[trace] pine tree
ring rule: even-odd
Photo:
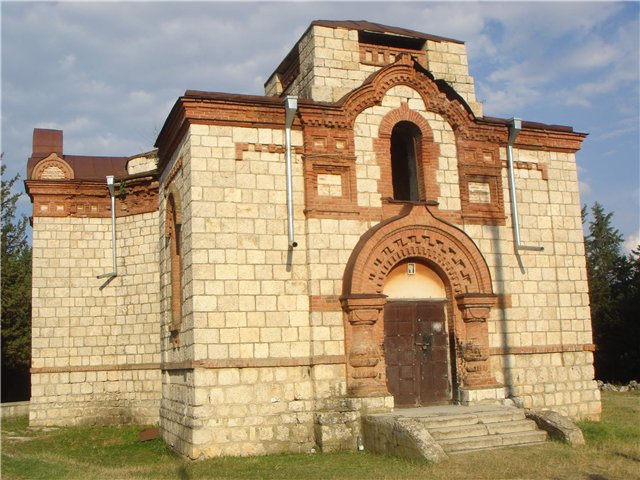
[[[31,361],[31,249],[27,237],[28,219],[24,216],[16,220],[17,203],[21,194],[12,192],[12,187],[18,179],[19,175],[5,181],[4,176],[6,165],[0,167],[1,207],[1,244],[0,253],[1,269],[1,328],[2,396],[3,400],[15,400],[15,396],[24,397],[25,382],[28,396],[28,371]],[[8,386],[11,391],[6,391]]]
[[[589,223],[589,233],[585,238],[585,246],[594,342],[596,346],[595,360],[596,378],[608,381],[627,381],[638,376],[639,358],[637,346],[639,341],[637,316],[638,308],[638,283],[640,279],[640,262],[637,255],[624,256],[621,252],[624,237],[611,224],[613,213],[605,213],[604,208],[596,201],[591,210],[592,219]]]
[[[611,380],[622,382],[626,382],[633,379],[640,380],[640,320],[638,314],[640,310],[640,246],[629,254],[620,258],[615,267],[615,278],[612,288],[612,294],[616,307],[616,318],[608,331],[608,349],[612,357],[610,361],[612,365],[610,376]]]

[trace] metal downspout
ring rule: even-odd
[[[535,251],[543,251],[544,247],[538,246],[529,246],[521,244],[519,221],[514,172],[513,159],[513,146],[521,129],[521,120],[517,118],[512,118],[509,127],[509,137],[507,147],[507,154],[509,181],[509,185],[511,201],[512,222],[514,231],[514,242],[516,253],[520,250]]]
[[[106,176],[107,185],[111,198],[112,229],[112,260],[113,264],[112,271],[107,273],[102,274],[97,276],[98,279],[105,278],[109,277],[109,280],[117,276],[116,242],[116,231],[115,208],[115,199],[114,176]]]
[[[291,143],[291,128],[297,108],[297,96],[287,96],[285,99],[285,135],[286,157],[286,178],[287,200],[288,232],[288,244],[290,249],[298,246],[298,243],[294,239],[293,195],[292,176]]]

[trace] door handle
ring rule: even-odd
[[[422,334],[422,342],[416,342],[415,345],[421,347],[422,351],[426,353],[431,354],[432,350],[433,339],[432,335],[428,334],[424,334],[423,336]]]

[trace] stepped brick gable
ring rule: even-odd
[[[31,425],[127,422],[159,424],[164,440],[188,458],[354,449],[369,415],[392,412],[396,408],[444,404],[477,405],[511,403],[528,408],[548,408],[573,418],[599,419],[600,401],[593,370],[593,349],[575,156],[586,136],[568,127],[523,121],[512,149],[516,191],[509,190],[508,144],[513,121],[484,116],[467,65],[464,42],[363,21],[314,21],[269,78],[264,97],[188,90],[174,105],[158,137],[155,151],[126,157],[98,157],[65,154],[62,131],[34,129],[33,154],[28,160],[26,187],[33,204],[33,332]],[[516,195],[522,241],[543,248],[539,251],[516,249],[511,201]],[[297,96],[288,146],[285,138],[286,96]],[[294,247],[289,239],[288,200],[292,204]],[[290,199],[285,161],[289,150],[291,160]]]

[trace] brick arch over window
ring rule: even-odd
[[[378,190],[382,198],[393,198],[394,194],[392,181],[391,148],[391,140],[394,127],[401,122],[409,122],[417,127],[420,132],[420,137],[419,145],[416,145],[416,154],[419,200],[424,201],[437,199],[440,193],[439,187],[435,177],[438,164],[439,146],[434,141],[433,131],[425,118],[417,112],[409,108],[407,104],[403,103],[400,108],[394,109],[384,116],[379,126],[378,138],[374,139],[374,146],[377,162],[380,168],[380,178]]]
[[[456,375],[460,388],[467,387],[494,386],[495,382],[490,372],[487,320],[497,297],[493,293],[490,273],[484,258],[473,241],[460,229],[435,217],[426,205],[412,205],[402,214],[377,225],[363,235],[352,253],[345,270],[341,300],[345,316],[348,382],[350,393],[359,396],[386,394],[386,378],[384,357],[381,347],[384,340],[384,307],[387,297],[382,293],[386,275],[400,262],[409,258],[421,259],[436,270],[453,298],[449,298],[456,344]]]
[[[445,82],[441,80],[435,80],[432,74],[421,66],[417,61],[407,54],[399,55],[395,63],[388,65],[370,76],[362,86],[344,97],[339,103],[346,114],[348,120],[352,126],[357,116],[367,108],[381,104],[383,98],[388,90],[399,85],[407,85],[419,93],[425,105],[427,110],[441,115],[455,131],[459,130],[465,135],[473,125],[475,117],[465,100],[458,94]]]
[[[165,237],[168,245],[169,251],[170,295],[170,320],[169,329],[174,347],[179,347],[179,339],[182,323],[182,246],[181,234],[182,216],[179,193],[171,186],[166,200],[165,221]]]

